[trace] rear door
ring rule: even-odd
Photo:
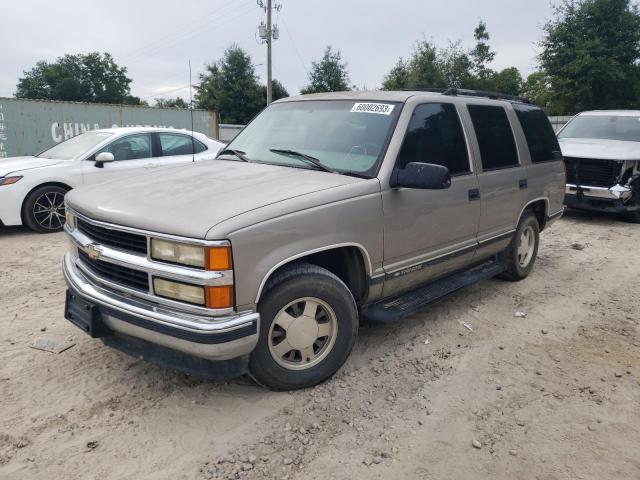
[[[199,160],[203,158],[202,153],[208,149],[203,143],[189,135],[174,133],[159,132],[158,134],[160,148],[162,152],[162,156],[159,162],[159,166],[178,164],[192,162],[194,159]]]
[[[476,249],[476,237],[480,212],[480,202],[473,196],[479,187],[473,169],[464,129],[460,120],[459,113],[454,103],[439,102],[419,104],[415,107],[395,166],[401,169],[409,162],[419,162],[443,165],[449,168],[452,179],[450,188],[442,190],[428,190],[404,188],[383,190],[384,228],[384,265],[386,276],[383,291],[384,296],[410,289],[464,266],[472,260]]]
[[[495,103],[485,104],[468,104],[467,109],[474,133],[474,145],[480,160],[478,179],[481,210],[478,234],[478,259],[491,255],[504,249],[508,243],[515,228],[528,185],[526,168],[521,161],[510,118],[514,112],[505,105]]]

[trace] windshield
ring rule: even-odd
[[[570,121],[558,136],[560,138],[585,138],[630,141],[640,142],[640,117],[636,116],[594,115],[579,116]]]
[[[331,170],[343,173],[352,173],[368,177],[376,175],[377,166],[400,109],[400,104],[389,102],[360,102],[339,100],[335,101],[303,101],[272,104],[257,117],[229,144],[228,148],[239,151],[252,161],[305,168],[319,168],[301,157],[304,155],[312,157]],[[289,150],[288,154],[277,150]]]
[[[37,155],[36,157],[60,160],[73,160],[83,155],[112,135],[111,133],[101,132],[86,132],[69,139]]]

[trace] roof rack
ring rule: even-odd
[[[452,96],[467,96],[480,97],[492,99],[503,100],[515,101],[527,104],[534,104],[529,99],[522,97],[511,95],[494,92],[466,89],[451,88],[443,91],[442,92],[443,95]]]

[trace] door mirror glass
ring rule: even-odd
[[[99,168],[103,168],[104,167],[104,163],[109,162],[113,162],[115,158],[114,159],[114,155],[110,152],[102,152],[95,156],[95,167]]]
[[[451,177],[448,168],[440,165],[418,162],[411,162],[406,165],[404,169],[397,169],[393,172],[390,184],[392,188],[437,189],[445,189],[451,187]]]

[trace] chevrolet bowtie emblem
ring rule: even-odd
[[[91,259],[95,260],[99,258],[101,254],[101,252],[99,246],[93,243],[83,246],[83,250]]]

